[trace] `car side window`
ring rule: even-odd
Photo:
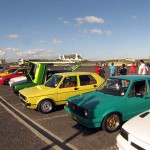
[[[148,80],[149,87],[150,89],[150,80]]]
[[[80,81],[80,85],[83,86],[87,85],[96,84],[97,82],[93,76],[91,75],[80,75],[79,77]]]
[[[65,77],[61,85],[60,84],[60,88],[65,88],[76,87],[77,85],[77,76],[67,76],[69,77]]]
[[[147,88],[146,81],[144,80],[142,81],[138,81],[133,83],[129,93],[128,97],[139,97],[147,94]]]

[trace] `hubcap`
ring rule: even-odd
[[[41,110],[44,112],[48,112],[52,110],[52,106],[51,102],[45,101],[41,104]]]
[[[110,130],[114,130],[118,127],[120,123],[118,115],[114,114],[110,116],[107,120],[107,128]]]

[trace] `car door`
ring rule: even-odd
[[[149,88],[148,81],[144,80],[140,81],[133,82],[133,83],[127,97],[127,108],[126,115],[127,119],[129,119],[134,116],[146,110],[150,109],[150,105]]]
[[[78,91],[80,91],[80,93],[83,93],[96,90],[98,87],[98,85],[96,79],[90,74],[86,74],[84,75],[79,75],[79,81],[80,85]]]
[[[79,94],[78,89],[77,91],[78,87],[78,79],[76,75],[71,76],[67,75],[69,76],[65,76],[62,81],[58,89],[58,101],[57,103],[61,104],[65,104],[67,98],[71,97],[75,95]]]

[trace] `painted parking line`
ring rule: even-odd
[[[35,120],[37,121],[50,120],[53,119],[58,118],[67,117],[67,114],[63,115],[56,116],[50,117],[49,117],[38,119]]]
[[[32,120],[27,116],[15,108],[4,99],[0,96],[0,105],[2,106],[11,114],[18,120],[22,123],[28,128],[36,135],[48,144],[50,145],[48,146],[57,150],[65,149],[66,150],[76,150],[78,149],[66,141],[63,140],[58,137],[40,125],[34,121]]]

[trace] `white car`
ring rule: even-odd
[[[26,83],[27,81],[27,77],[25,76],[19,76],[21,77],[16,77],[9,80],[9,85],[11,89],[12,87],[13,86],[17,86],[15,85]]]
[[[136,116],[125,123],[122,127],[120,131],[120,133],[117,137],[117,145],[119,149],[120,150],[150,150],[150,110],[148,110]]]

